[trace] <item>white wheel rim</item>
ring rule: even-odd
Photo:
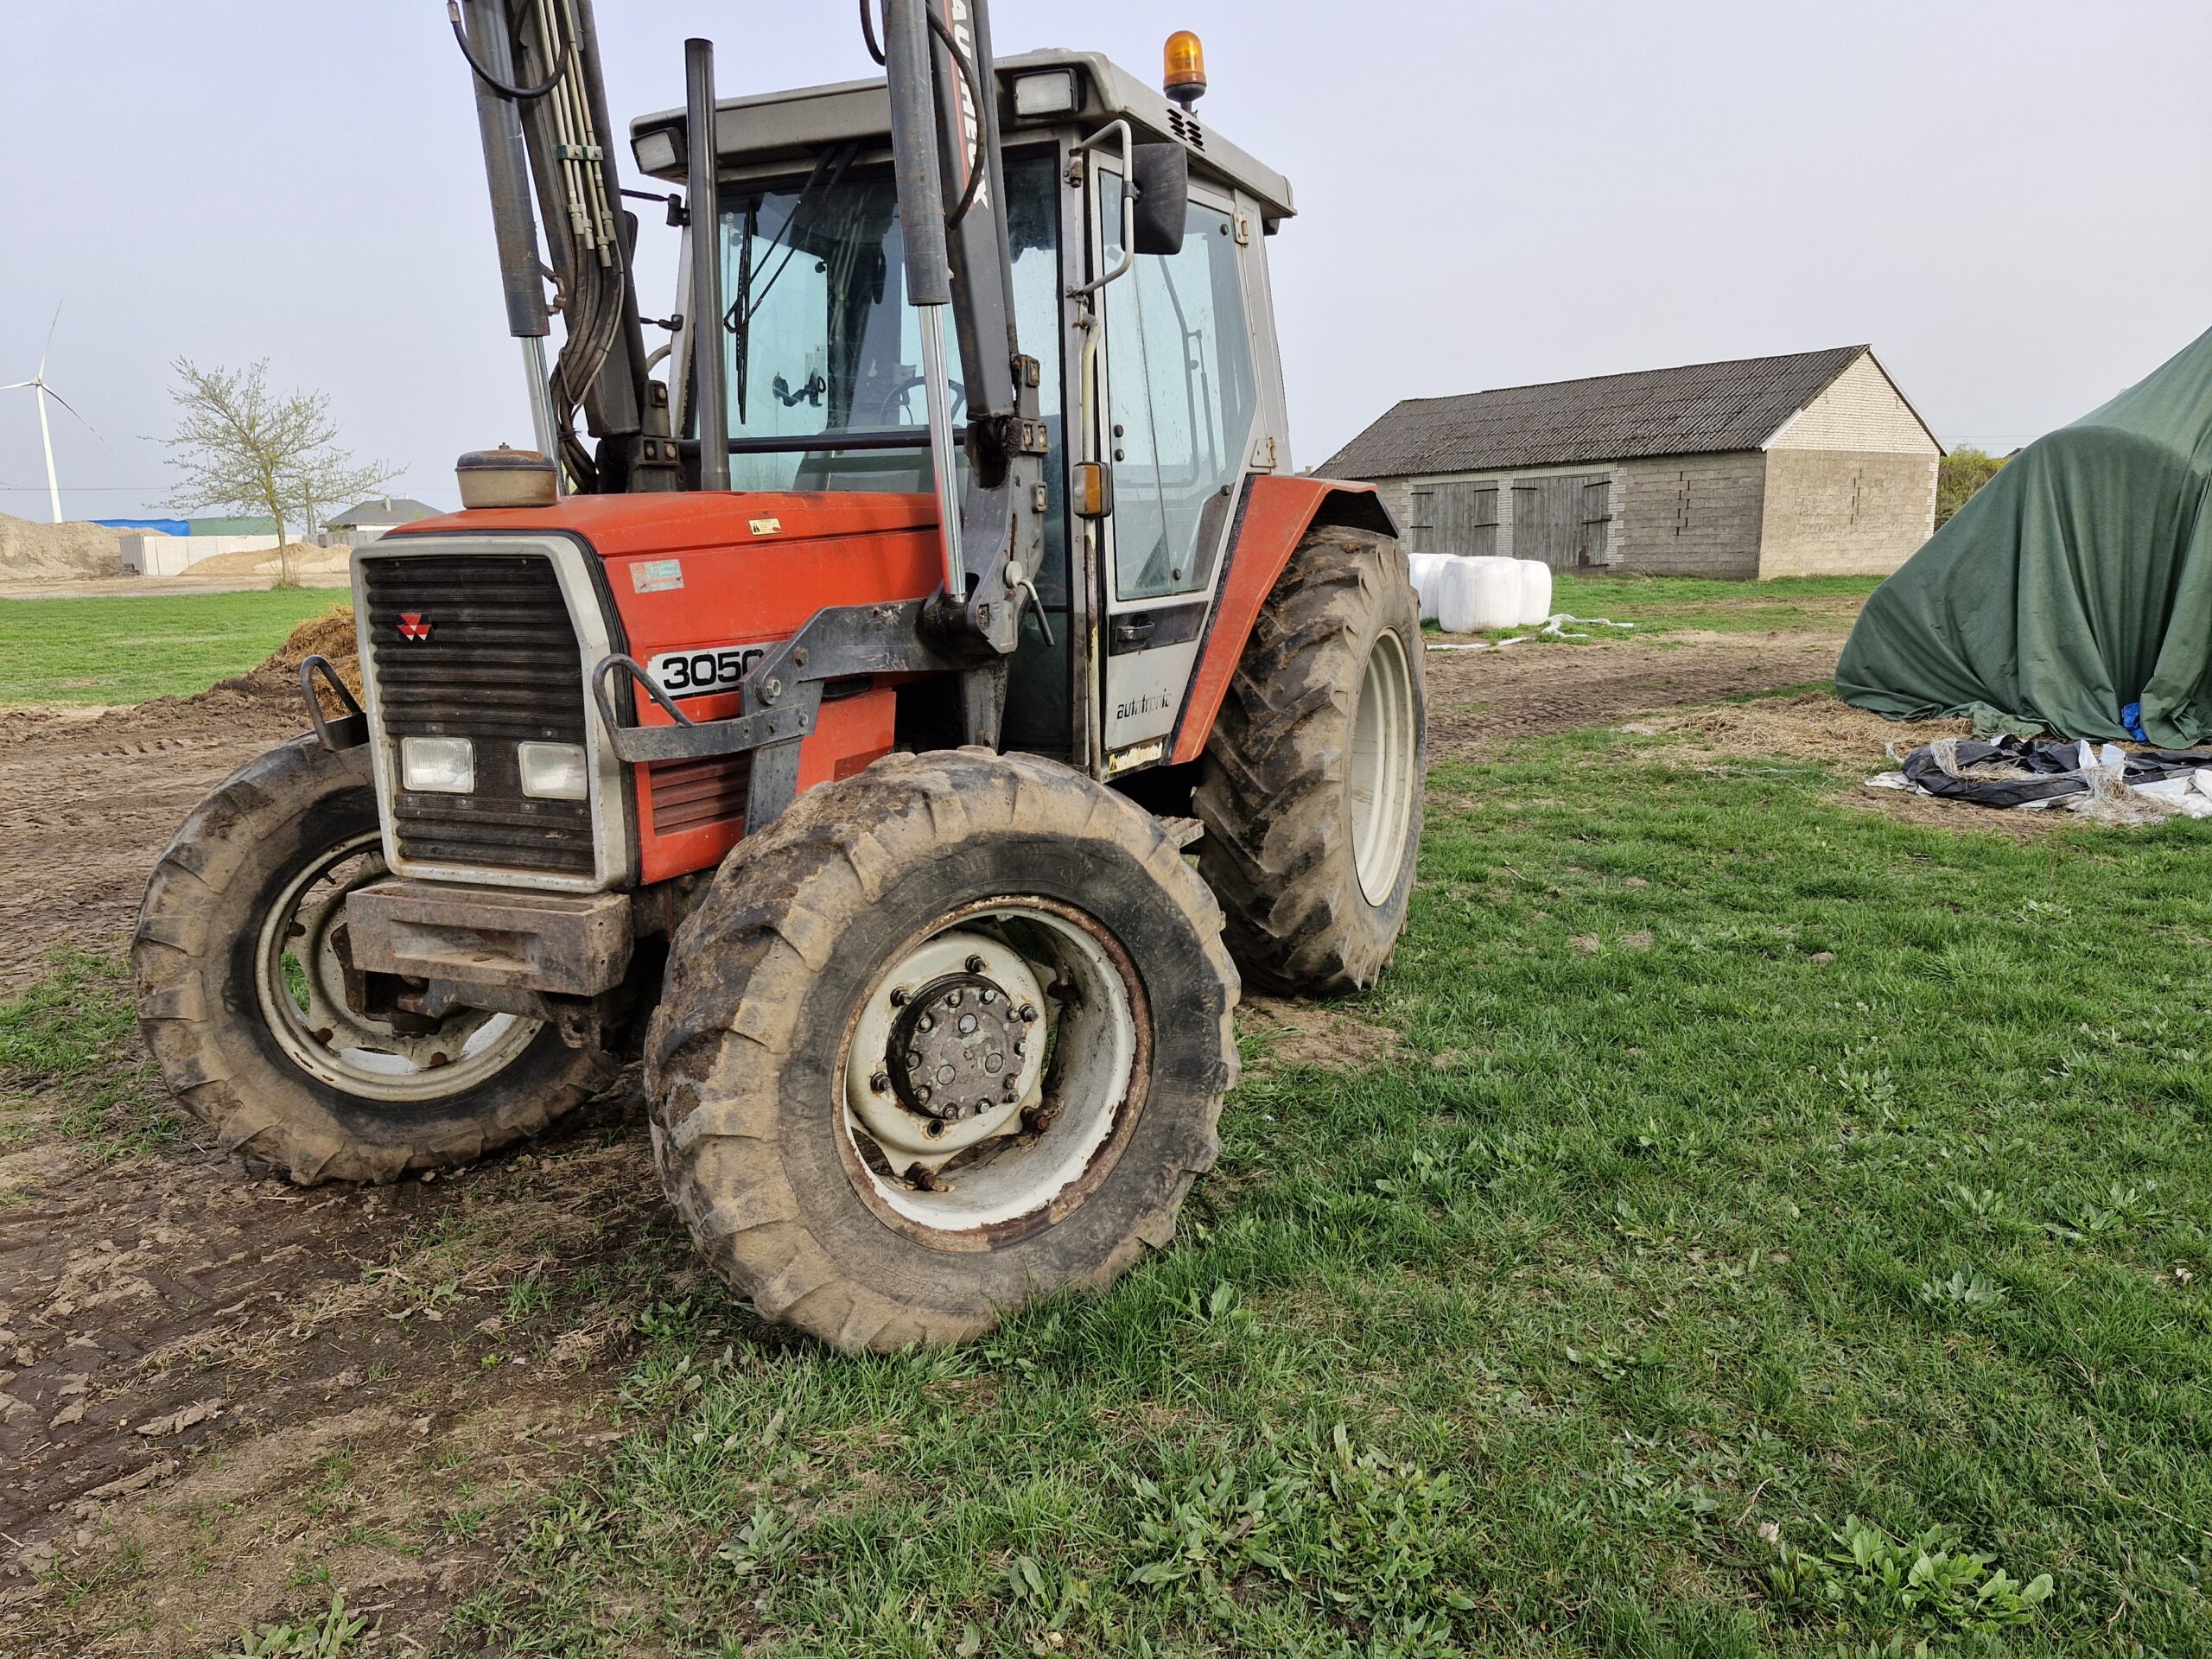
[[[308,1075],[353,1096],[395,1103],[431,1102],[474,1087],[512,1064],[537,1036],[542,1022],[505,1014],[469,1010],[450,1015],[433,1033],[409,1036],[359,1014],[346,1001],[342,965],[334,942],[349,893],[389,876],[373,830],[346,842],[301,872],[270,906],[257,942],[256,988],[266,1027],[287,1056]]]
[[[1355,708],[1347,791],[1353,855],[1360,887],[1370,906],[1382,906],[1393,894],[1402,868],[1414,794],[1414,710],[1411,677],[1404,645],[1394,630],[1377,636],[1363,673]]]
[[[1066,1213],[1119,1149],[1141,1045],[1132,969],[1084,917],[1040,899],[1001,899],[968,907],[923,933],[872,984],[853,1020],[841,1074],[848,1167],[868,1198],[931,1243],[968,1249],[1029,1218]],[[1038,1014],[1019,1057],[1007,1051],[988,1092],[969,1085],[992,1058],[986,1042],[969,1077],[949,1095],[968,1115],[948,1123],[906,1103],[898,1084],[917,1093],[913,1068],[893,1084],[887,1046],[898,1011],[957,972],[988,981],[1015,1010],[1029,1005]]]

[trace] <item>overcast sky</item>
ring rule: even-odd
[[[2212,323],[2212,9],[2198,0],[1853,0],[1853,3],[1412,0],[998,0],[994,22],[1002,53],[1048,45],[1098,48],[1149,76],[1170,29],[1202,33],[1213,84],[1201,117],[1293,179],[1302,213],[1269,243],[1299,463],[1312,466],[1399,397],[1869,340],[1942,436],[2030,435],[2066,421],[2132,383]],[[328,391],[351,447],[405,467],[399,490],[450,505],[457,453],[530,435],[515,349],[505,333],[468,83],[438,0],[0,0],[0,382],[29,377],[58,302],[50,378],[107,442],[55,412],[65,512],[80,518],[157,511],[165,497],[166,363],[270,361],[277,383]],[[849,0],[598,0],[615,119],[681,103],[683,36],[714,37],[725,94],[860,76],[870,70]],[[45,518],[42,462],[29,393],[0,393],[0,511]],[[646,226],[648,306],[667,309],[675,233]]]

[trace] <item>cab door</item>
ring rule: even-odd
[[[1260,411],[1235,200],[1193,181],[1183,249],[1174,255],[1139,255],[1129,271],[1099,290],[1102,372],[1092,452],[1112,466],[1114,506],[1101,527],[1103,771],[1111,774],[1162,760],[1191,679],[1250,461]],[[1097,168],[1091,197],[1095,269],[1109,272],[1122,261],[1125,234],[1119,170]]]

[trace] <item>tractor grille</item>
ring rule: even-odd
[[[429,556],[362,559],[372,672],[385,731],[395,744],[393,820],[401,857],[419,862],[565,876],[591,876],[595,868],[590,804],[531,798],[521,791],[516,746],[526,741],[583,745],[587,741],[581,648],[550,558],[535,554]],[[399,787],[396,744],[407,735],[467,736],[474,747],[475,788],[470,794],[410,792]],[[418,619],[412,639],[400,630],[410,615]]]

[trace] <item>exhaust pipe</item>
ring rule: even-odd
[[[690,226],[690,327],[693,353],[693,404],[699,446],[699,487],[703,491],[728,491],[730,486],[728,405],[722,319],[720,233],[716,186],[717,151],[713,44],[709,40],[692,38],[686,41],[688,206]]]

